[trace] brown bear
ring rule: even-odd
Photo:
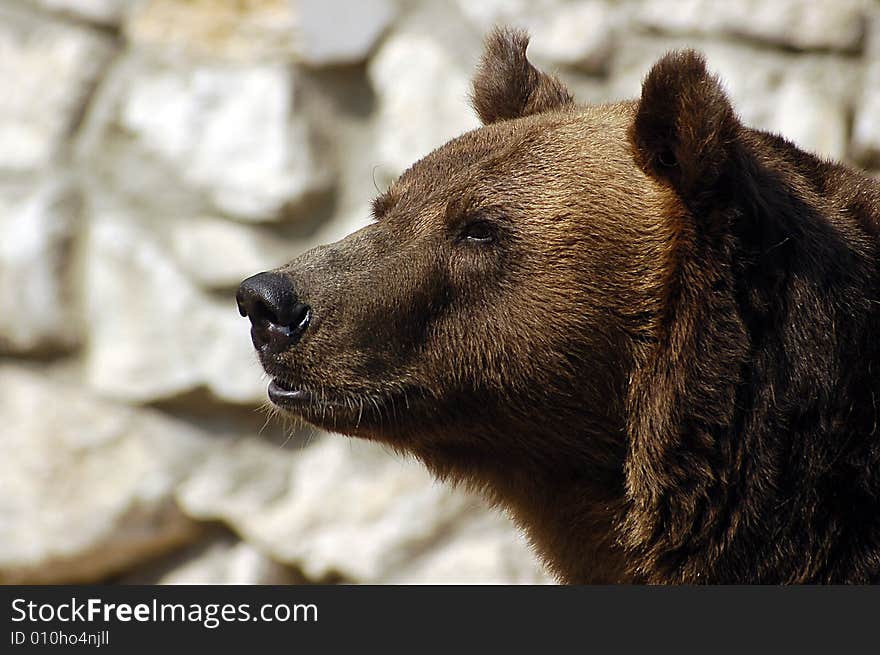
[[[323,429],[382,442],[422,460],[439,478],[468,485],[509,510],[559,580],[571,583],[864,583],[880,581],[880,197],[877,183],[860,173],[801,151],[783,138],[742,126],[720,84],[694,51],[670,52],[648,72],[638,101],[580,107],[559,80],[535,69],[526,58],[527,36],[500,29],[491,35],[473,85],[473,104],[485,127],[461,135],[417,162],[373,202],[374,223],[340,241],[305,253],[287,266],[246,279],[238,293],[239,310],[252,321],[252,340],[270,377],[269,396],[273,404]]]

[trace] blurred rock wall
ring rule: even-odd
[[[508,520],[476,498],[435,483],[421,467],[375,446],[286,427],[262,411],[266,383],[250,347],[247,322],[235,310],[233,294],[239,280],[367,223],[369,198],[415,160],[454,135],[478,125],[465,99],[482,34],[495,22],[525,26],[532,32],[531,58],[564,78],[582,101],[593,102],[634,96],[651,62],[670,47],[700,47],[723,78],[745,122],[780,132],[811,151],[880,169],[880,3],[876,0],[487,0],[0,0],[0,582],[231,582],[543,582],[548,580]]]

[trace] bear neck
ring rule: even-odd
[[[606,584],[637,581],[629,570],[628,560],[620,544],[618,529],[625,512],[624,468],[625,440],[622,417],[613,423],[604,417],[587,423],[592,428],[589,433],[573,434],[550,419],[541,431],[533,425],[528,433],[512,426],[488,440],[485,433],[462,439],[460,450],[445,443],[442,449],[420,448],[415,453],[438,478],[464,486],[482,495],[495,505],[504,508],[525,533],[550,572],[562,582],[572,584]],[[541,453],[513,448],[477,450],[473,446],[474,442],[512,444],[522,441],[546,444]],[[598,457],[595,449],[571,448],[574,443],[587,444],[604,443],[608,448]],[[517,433],[527,434],[529,439],[517,439]],[[562,434],[566,436],[564,446],[559,442]]]
[[[569,584],[612,584],[638,582],[632,572],[628,555],[622,547],[618,527],[623,521],[626,506],[622,480],[622,475],[600,479],[560,476],[559,471],[549,472],[540,476],[532,475],[530,479],[520,478],[514,487],[509,477],[496,483],[493,490],[498,502],[507,507],[512,517],[525,532],[548,569],[562,582]]]

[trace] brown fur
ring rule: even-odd
[[[880,439],[877,434],[880,298],[878,263],[880,200],[876,184],[855,172],[804,153],[782,139],[743,127],[700,56],[688,51],[665,56],[647,76],[640,101],[592,107],[577,106],[559,81],[535,70],[525,57],[526,36],[503,30],[492,35],[474,84],[473,104],[486,125],[441,147],[408,169],[374,204],[375,223],[339,242],[312,250],[279,271],[314,315],[300,343],[282,353],[259,352],[266,371],[286,388],[299,390],[310,399],[286,408],[322,428],[380,441],[419,458],[439,477],[472,486],[509,510],[553,571],[566,582],[875,582],[880,574]]]

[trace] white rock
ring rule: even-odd
[[[577,68],[589,73],[600,73],[606,68],[612,50],[615,22],[612,6],[600,0],[592,0],[564,5],[535,21],[530,31],[531,37],[529,56],[538,66],[547,63]]]
[[[564,0],[484,0],[477,2],[470,0],[457,0],[458,7],[468,20],[482,33],[487,32],[497,25],[507,26],[531,30],[540,19],[557,13],[564,4]]]
[[[397,4],[392,0],[250,0],[246,2],[207,0],[144,0],[125,23],[126,37],[137,46],[159,52],[243,62],[298,60],[309,65],[319,66],[358,63],[365,60],[379,39],[397,16]]]
[[[338,574],[355,582],[413,581],[442,583],[444,574],[459,579],[467,575],[477,576],[480,582],[505,582],[543,579],[525,545],[516,538],[512,524],[486,519],[486,510],[477,499],[435,482],[420,464],[393,456],[374,444],[331,435],[306,448],[285,463],[276,447],[248,443],[248,453],[216,453],[179,488],[178,499],[185,512],[200,520],[223,520],[248,541],[277,560],[294,564],[310,579],[319,580]]]
[[[476,2],[469,0],[458,0],[459,8],[466,18],[482,36],[498,25],[522,29],[530,35],[529,57],[538,67],[550,68],[554,66],[565,66],[593,74],[604,72],[612,52],[614,34],[617,28],[620,9],[615,3],[604,0],[491,0]]]
[[[107,396],[137,402],[166,398],[204,387],[218,398],[231,402],[253,404],[265,398],[263,375],[250,342],[248,323],[238,315],[232,293],[226,303],[201,292],[178,266],[168,248],[123,211],[102,208],[94,216],[89,234],[85,273],[88,315],[88,346],[85,360],[86,376],[92,387]]]
[[[536,561],[522,534],[512,529],[510,521],[500,512],[490,512],[462,520],[457,527],[455,539],[433,548],[392,574],[385,582],[392,584],[551,584],[555,581]]]
[[[174,221],[171,237],[175,256],[179,265],[194,280],[204,287],[211,289],[225,289],[236,287],[244,278],[264,270],[277,267],[292,259],[302,249],[295,244],[284,243],[277,237],[264,231],[258,226],[246,225],[219,218],[203,216],[198,218]]]
[[[79,342],[81,333],[77,312],[73,254],[75,234],[80,222],[82,200],[76,189],[62,180],[49,180],[35,188],[20,189],[4,188],[0,194],[0,275],[0,353],[42,353],[69,349]]]
[[[387,40],[370,62],[368,73],[380,101],[377,130],[380,140],[378,148],[385,175],[390,178],[396,177],[413,163],[450,139],[478,126],[478,121],[468,102],[470,86],[469,76],[451,56],[429,38],[401,33]]]
[[[274,585],[303,583],[302,579],[295,571],[276,562],[246,542],[228,538],[213,538],[205,542],[197,543],[169,556],[155,565],[139,570],[122,580],[127,584],[194,585],[201,584],[258,585]]]
[[[0,97],[0,171],[25,172],[46,167],[57,157],[69,132],[73,127],[92,87],[112,55],[113,49],[109,40],[90,31],[36,18],[0,7],[0,77],[6,90]]]
[[[365,60],[378,40],[396,17],[397,9],[394,0],[297,0],[298,55],[305,63],[316,66],[357,63]]]
[[[206,195],[216,208],[243,220],[264,221],[282,218],[286,211],[327,186],[328,178],[311,144],[310,131],[303,117],[294,111],[293,100],[296,89],[293,72],[282,64],[250,65],[211,64],[169,67],[156,64],[142,66],[130,79],[119,109],[119,126],[130,134],[139,146],[173,170],[186,185]]]
[[[813,0],[738,0],[734,2],[726,0],[645,0],[635,15],[637,21],[651,28],[673,32],[740,35],[798,49],[825,49],[850,51],[858,48],[862,38],[868,6],[866,0],[837,0],[833,2],[817,2]]]
[[[769,131],[782,135],[805,150],[830,158],[841,159],[847,155],[848,125],[845,99],[829,94],[827,88],[794,77],[785,81],[779,88],[773,103],[771,115],[761,127]]]
[[[878,43],[878,56],[866,69],[864,82],[862,88],[862,94],[857,105],[852,137],[853,156],[859,161],[875,167],[880,166],[880,122],[878,118],[880,114],[880,43]],[[878,29],[878,37],[880,37],[880,29]]]
[[[75,383],[3,365],[0,369],[0,507],[0,583],[58,583],[95,581],[193,538],[194,525],[180,513],[173,501],[173,487],[200,453],[202,441],[190,427],[146,410],[135,410],[95,399],[76,387]]]
[[[117,26],[129,10],[137,4],[138,0],[29,0],[35,4],[49,11],[57,12],[67,16],[106,26]]]
[[[278,62],[290,59],[296,52],[296,19],[297,9],[295,0],[141,0],[123,25],[126,38],[139,49],[146,49],[173,59],[205,58],[244,62],[274,61]]]

